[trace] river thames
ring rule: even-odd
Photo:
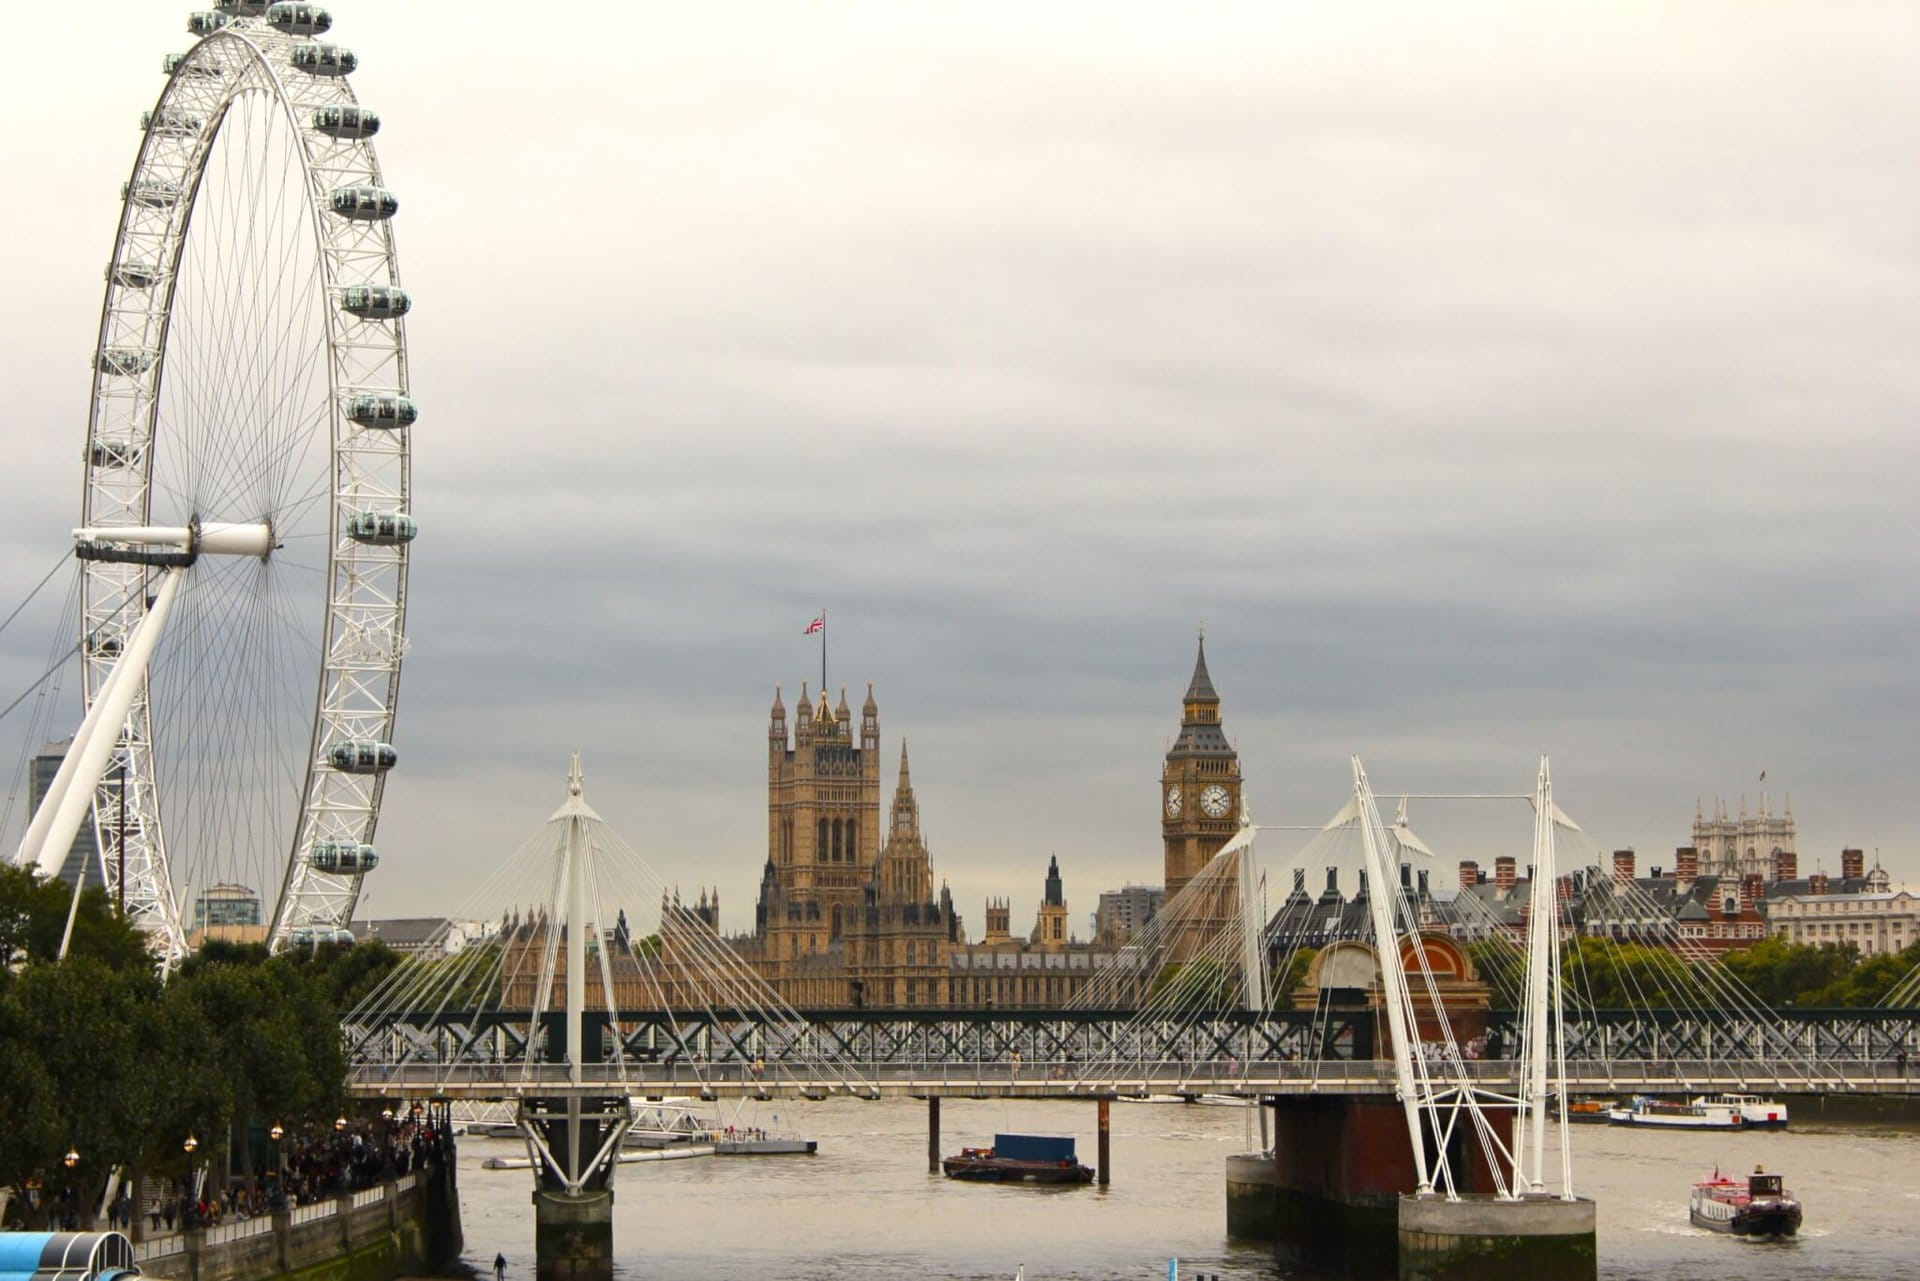
[[[1030,1281],[1165,1277],[1168,1257],[1179,1256],[1183,1277],[1298,1279],[1313,1275],[1276,1265],[1268,1247],[1225,1238],[1223,1158],[1248,1147],[1245,1109],[1194,1104],[1116,1103],[1112,1109],[1112,1187],[1033,1188],[964,1184],[927,1173],[924,1103],[839,1101],[765,1104],[723,1119],[797,1133],[821,1143],[817,1157],[699,1158],[622,1166],[616,1181],[616,1274],[623,1277],[812,1279],[1011,1278],[1023,1263]],[[1804,1108],[1788,1133],[1649,1133],[1602,1126],[1575,1127],[1575,1190],[1598,1199],[1602,1278],[1682,1281],[1731,1276],[1742,1281],[1874,1281],[1920,1277],[1920,1127],[1823,1120]],[[517,1140],[462,1138],[460,1177],[468,1261],[485,1274],[497,1250],[507,1257],[509,1281],[532,1281],[531,1174],[480,1169],[485,1158],[525,1155]],[[1756,1243],[1691,1228],[1687,1220],[1688,1185],[1714,1170],[1749,1171],[1758,1161],[1781,1173],[1805,1207],[1805,1228],[1793,1242]],[[943,1152],[990,1141],[995,1130],[1074,1134],[1089,1165],[1096,1145],[1092,1103],[1015,1102],[943,1100]]]

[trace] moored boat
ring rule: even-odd
[[[1609,1109],[1607,1116],[1612,1124],[1669,1129],[1739,1129],[1742,1123],[1740,1117],[1730,1108],[1710,1108],[1700,1101],[1679,1102],[1636,1096],[1626,1104]]]
[[[1699,1096],[1685,1102],[1663,1100],[1638,1095],[1626,1104],[1610,1108],[1605,1115],[1611,1123],[1655,1128],[1729,1130],[1742,1129],[1786,1129],[1788,1123],[1786,1105],[1751,1095],[1722,1094],[1711,1096]]]
[[[1604,1100],[1584,1099],[1571,1101],[1566,1108],[1566,1119],[1569,1123],[1586,1124],[1607,1124],[1611,1120],[1610,1111],[1618,1105],[1614,1101]]]
[[[1700,1097],[1696,1101],[1706,1106],[1726,1108],[1739,1117],[1744,1129],[1775,1129],[1784,1130],[1788,1128],[1788,1110],[1786,1104],[1751,1094],[1729,1094]]]
[[[1693,1185],[1689,1219],[1695,1226],[1740,1236],[1775,1237],[1796,1235],[1802,1221],[1802,1206],[1784,1189],[1782,1175],[1766,1173],[1760,1166],[1744,1181],[1726,1178],[1716,1170],[1712,1178]]]
[[[965,1147],[959,1155],[945,1158],[941,1165],[946,1177],[971,1181],[1023,1183],[1080,1184],[1093,1182],[1094,1170],[1078,1162],[1073,1137],[996,1133],[994,1145],[988,1148]]]

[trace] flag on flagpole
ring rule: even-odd
[[[803,635],[811,635],[820,632],[824,629],[825,621],[824,614],[818,616],[807,625],[804,630]]]
[[[1767,776],[1767,770],[1763,769],[1760,773],[1759,777],[1759,781],[1764,782]]]

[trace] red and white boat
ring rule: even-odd
[[[1796,1235],[1802,1221],[1802,1206],[1784,1189],[1782,1175],[1766,1174],[1759,1166],[1744,1182],[1722,1176],[1717,1169],[1712,1178],[1693,1185],[1689,1219],[1695,1226],[1742,1236],[1779,1237]]]

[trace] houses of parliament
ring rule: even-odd
[[[803,688],[791,715],[776,688],[767,730],[768,835],[753,931],[726,939],[731,949],[790,1004],[801,1009],[937,1007],[988,1008],[1056,1008],[1070,1001],[1116,949],[1115,943],[1079,940],[1070,928],[1068,899],[1057,857],[1046,868],[1031,929],[1014,934],[1011,900],[995,897],[984,904],[984,931],[973,937],[945,884],[939,886],[903,740],[889,805],[882,815],[882,745],[878,707],[870,686],[856,719],[843,692],[836,704]],[[1233,833],[1240,810],[1241,775],[1237,757],[1225,735],[1202,640],[1182,703],[1181,729],[1164,761],[1154,801],[1161,818],[1166,896],[1176,895]],[[718,929],[718,893],[702,893],[697,903],[665,905],[662,960],[670,970],[676,929]]]

